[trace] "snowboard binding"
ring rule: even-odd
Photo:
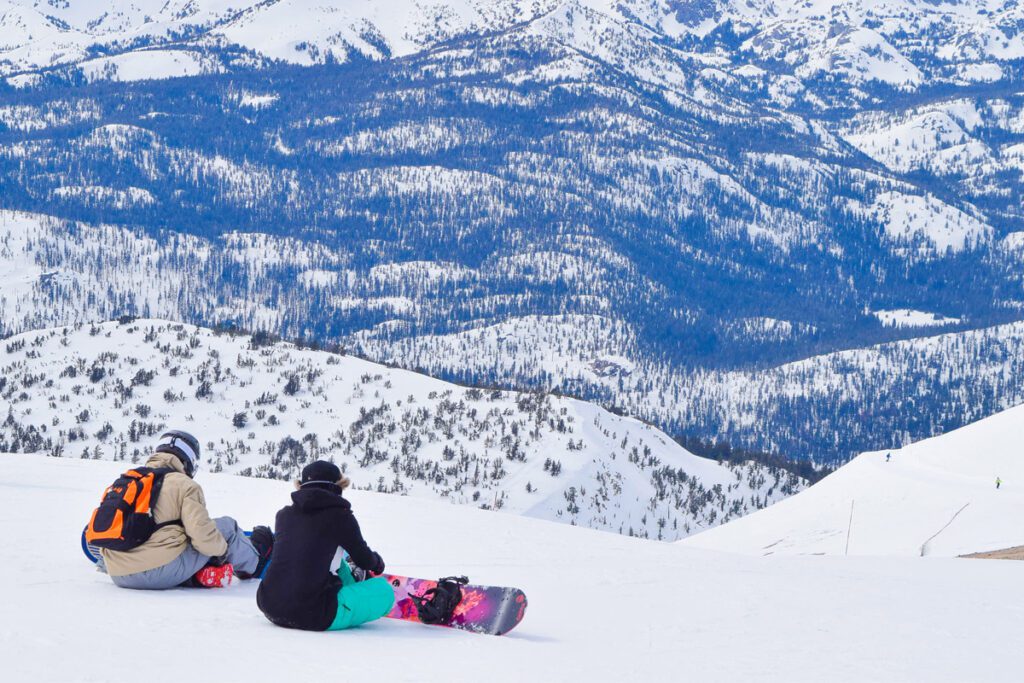
[[[446,625],[450,623],[456,608],[462,599],[462,586],[468,585],[468,578],[464,576],[439,578],[436,587],[426,590],[422,596],[409,595],[416,607],[420,621],[427,624],[437,624]]]

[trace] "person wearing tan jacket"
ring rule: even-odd
[[[230,517],[210,518],[202,488],[193,480],[199,464],[200,452],[199,440],[185,432],[174,430],[163,435],[154,455],[145,463],[145,467],[171,469],[164,477],[153,513],[157,528],[145,543],[129,551],[101,549],[102,567],[117,586],[125,588],[157,590],[195,584],[193,577],[209,566],[230,567],[230,571],[215,572],[219,577],[237,575],[241,578],[259,576],[269,559],[274,539],[268,527],[257,527],[252,542],[239,528],[235,520]]]

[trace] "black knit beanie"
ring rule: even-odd
[[[342,478],[342,474],[340,470],[335,464],[321,460],[312,463],[303,468],[300,480],[300,486],[303,488],[322,488],[331,491],[340,495],[342,491],[337,482]]]

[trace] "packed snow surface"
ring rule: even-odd
[[[1017,681],[1024,657],[1017,641],[1024,613],[1020,597],[1020,565],[1015,562],[926,558],[752,557],[717,553],[431,502],[357,491],[350,495],[366,536],[394,572],[430,577],[465,572],[475,582],[522,587],[530,599],[525,619],[511,635],[493,637],[385,620],[349,632],[311,633],[275,628],[258,613],[252,582],[216,590],[181,589],[154,594],[117,589],[85,560],[78,546],[79,533],[102,490],[122,468],[119,463],[0,454],[0,509],[7,551],[0,569],[0,651],[6,681],[117,681],[124,666],[124,647],[111,647],[111,634],[145,634],[134,646],[141,657],[148,643],[160,656],[145,657],[147,682],[242,681],[249,683],[292,681],[621,681],[911,681]],[[288,483],[200,473],[213,515],[232,514],[245,526],[266,522],[288,499]]]
[[[685,543],[692,546],[762,555],[816,554],[820,555],[955,556],[1024,545],[1024,526],[1020,525],[1024,503],[1024,406],[1018,406],[957,430],[897,450],[865,453],[808,489],[768,509],[694,537]],[[1002,480],[1001,488],[996,489],[996,477]]]

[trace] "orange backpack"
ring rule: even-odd
[[[94,510],[86,530],[86,540],[89,545],[116,551],[127,551],[144,544],[158,528],[173,524],[181,524],[179,519],[157,525],[152,514],[166,474],[174,472],[172,468],[150,468],[142,467],[130,470],[121,475],[105,492],[99,506]]]

